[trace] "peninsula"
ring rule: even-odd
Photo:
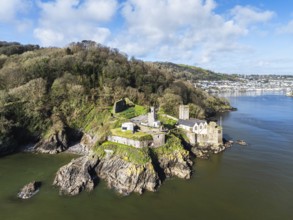
[[[101,179],[105,180],[110,188],[114,188],[120,194],[127,195],[133,192],[156,191],[166,178],[173,177],[189,179],[192,173],[191,165],[193,156],[205,158],[211,153],[219,153],[225,149],[222,136],[222,129],[217,123],[210,120],[217,112],[228,111],[232,109],[227,100],[210,95],[184,79],[180,80],[176,74],[155,64],[148,63],[128,57],[117,50],[106,47],[91,41],[84,41],[70,44],[67,48],[40,48],[35,45],[22,45],[13,43],[1,42],[0,69],[0,155],[17,152],[21,145],[33,143],[32,152],[53,154],[71,150],[75,145],[83,155],[60,168],[55,176],[54,185],[59,186],[61,194],[75,195],[84,190],[92,190]]]

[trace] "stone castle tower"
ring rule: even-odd
[[[189,106],[187,105],[180,105],[179,108],[179,119],[186,120],[190,119],[189,118]]]
[[[154,107],[150,107],[150,112],[148,114],[148,125],[150,126],[154,126],[154,123],[156,120],[155,108]]]

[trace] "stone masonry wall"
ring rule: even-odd
[[[126,145],[132,146],[136,148],[141,148],[149,146],[152,144],[152,141],[142,141],[130,139],[118,136],[108,136],[108,141],[114,142]]]
[[[118,113],[127,109],[127,104],[125,100],[126,99],[121,99],[123,100],[120,100],[114,103],[113,109],[113,113]]]
[[[159,134],[154,134],[152,135],[153,139],[153,147],[159,147],[165,144],[165,133],[157,133]]]

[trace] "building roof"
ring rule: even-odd
[[[130,119],[131,122],[138,124],[143,123],[147,123],[148,119],[147,115],[141,115]]]
[[[192,118],[187,120],[179,119],[178,122],[179,126],[180,124],[183,125],[190,127],[192,127],[196,124],[205,123],[207,122],[205,120],[201,120]]]
[[[134,123],[132,122],[126,122],[122,123],[122,126],[134,126]]]

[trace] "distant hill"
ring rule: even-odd
[[[173,75],[176,79],[188,80],[192,82],[194,82],[198,80],[231,80],[233,81],[237,79],[237,75],[230,75],[226,74],[216,73],[212,71],[203,69],[198,67],[181,64],[176,64],[169,62],[152,62],[154,63],[149,63],[157,67],[158,69],[166,71]]]

